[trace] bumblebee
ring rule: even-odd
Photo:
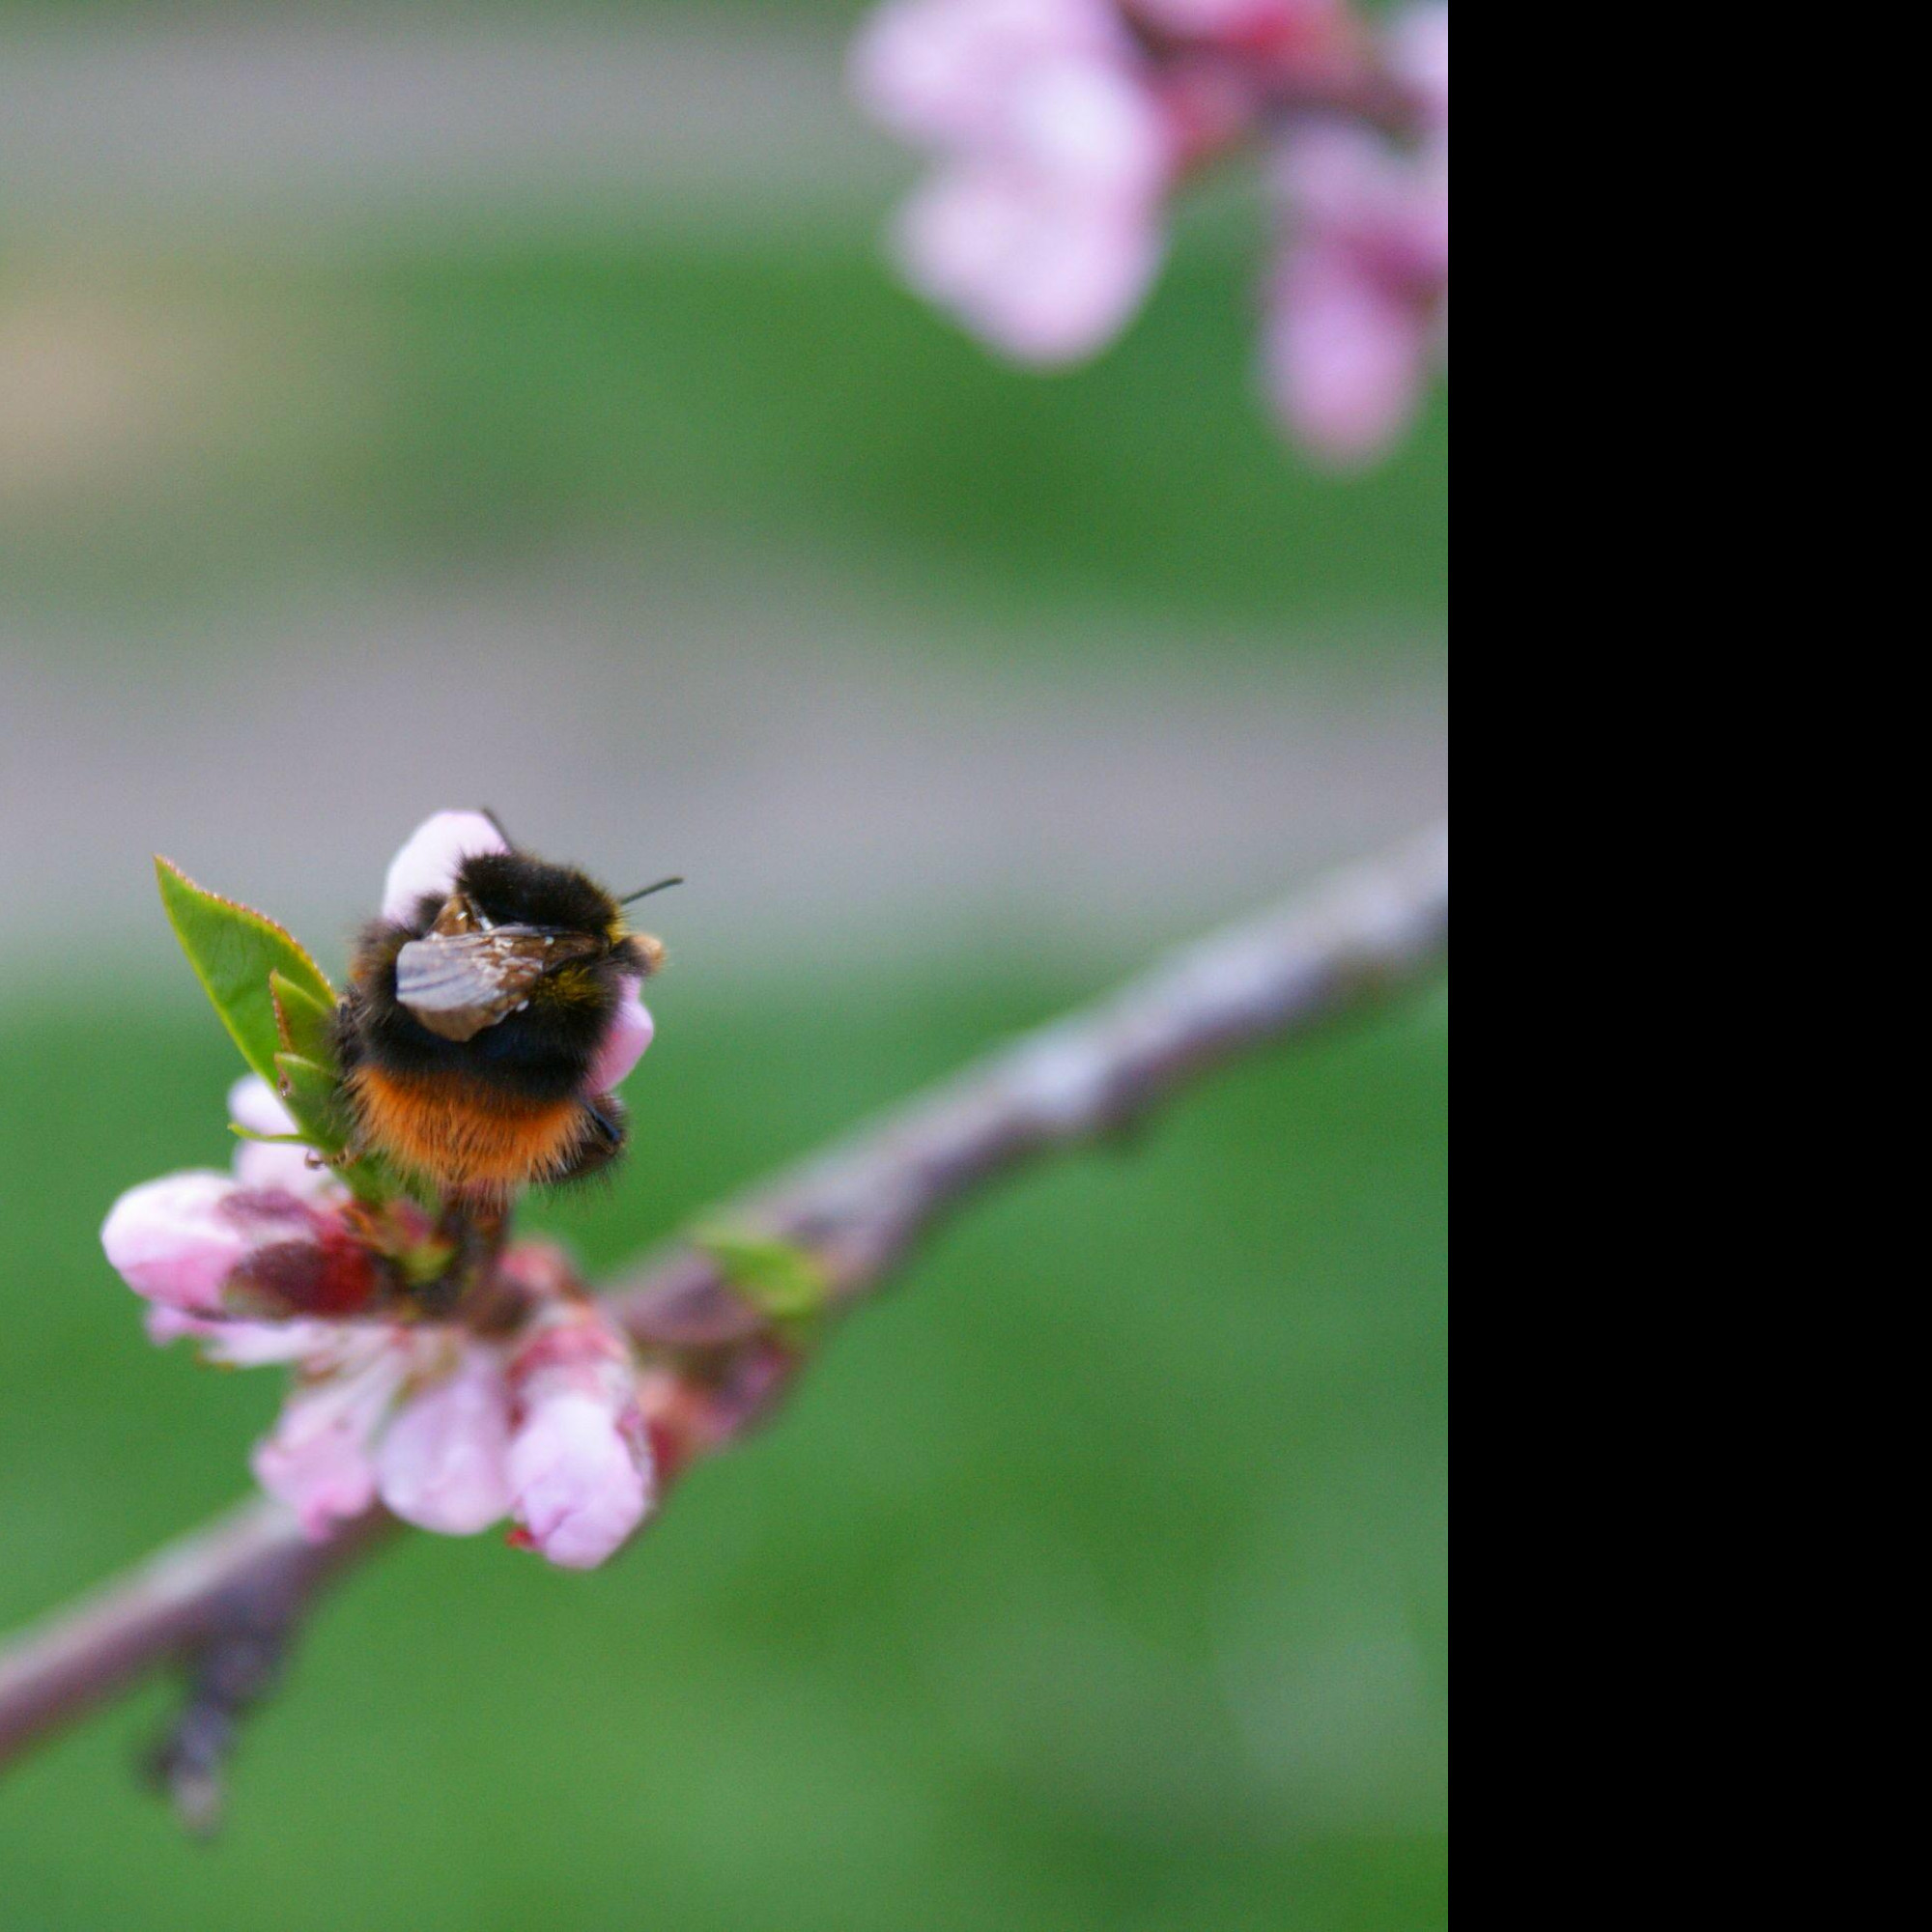
[[[675,878],[618,900],[580,871],[513,849],[465,858],[446,895],[425,895],[406,919],[378,919],[361,932],[337,1021],[337,1045],[355,1130],[351,1153],[374,1151],[445,1199],[500,1206],[524,1186],[573,1181],[608,1168],[626,1148],[628,1120],[616,1097],[588,1090],[594,1063],[632,981],[651,977],[664,960],[660,941],[630,930],[623,908]]]

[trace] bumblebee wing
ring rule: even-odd
[[[446,1039],[463,1043],[505,1018],[525,1001],[545,971],[567,956],[568,938],[530,927],[501,926],[490,929],[438,934],[403,946],[396,959],[396,1000],[430,1031]]]

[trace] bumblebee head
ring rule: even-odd
[[[439,912],[439,924],[457,902],[467,901],[480,919],[492,926],[524,926],[593,940],[606,950],[618,945],[626,934],[623,913],[618,901],[586,874],[573,867],[550,863],[522,852],[482,853],[468,858],[458,869],[450,898]]]

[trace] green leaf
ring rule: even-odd
[[[712,1256],[733,1288],[777,1324],[792,1330],[799,1340],[808,1339],[828,1305],[832,1287],[819,1261],[806,1249],[781,1237],[710,1228],[694,1235],[694,1244]]]
[[[339,1159],[348,1150],[352,1131],[339,1076],[332,1065],[324,1066],[292,1052],[275,1055],[273,1085],[298,1124],[299,1140],[331,1159],[339,1179],[364,1203],[381,1206],[404,1192],[397,1178],[383,1161],[368,1153],[349,1161]]]
[[[282,1048],[335,1073],[335,1000],[321,1000],[278,968],[269,975],[269,996],[274,1002],[276,1031],[281,1036]]]
[[[339,1081],[333,1071],[295,1054],[283,1052],[273,1056],[274,1085],[306,1142],[330,1154],[341,1152],[347,1144],[347,1130],[341,1112]]]
[[[267,916],[204,890],[164,858],[156,861],[164,907],[191,965],[248,1065],[274,1089],[290,1111],[298,1131],[294,1137],[241,1136],[304,1144],[338,1164],[336,1172],[361,1202],[378,1206],[404,1192],[396,1176],[374,1155],[342,1162],[353,1131],[342,1090],[333,1031],[337,995],[319,966],[293,937]]]
[[[326,976],[297,941],[266,915],[206,891],[165,859],[156,857],[156,866],[163,904],[180,943],[216,1011],[251,1067],[272,1085],[276,1083],[276,1056],[284,1050],[270,977],[277,974],[289,984],[292,1000],[332,1010],[336,996]]]

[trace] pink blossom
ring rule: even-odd
[[[363,1308],[380,1285],[374,1262],[336,1212],[281,1189],[254,1189],[224,1174],[190,1172],[162,1178],[130,1190],[116,1203],[100,1232],[105,1257],[131,1288],[149,1300],[193,1318],[341,1316]]]
[[[884,120],[937,150],[940,168],[904,210],[896,230],[896,253],[911,284],[994,346],[1022,361],[1058,365],[1088,355],[1119,332],[1145,297],[1163,253],[1162,204],[1179,159],[1178,134],[1116,10],[1093,0],[899,0],[885,10],[860,44],[855,69],[860,91]]]
[[[165,1177],[129,1190],[117,1201],[100,1232],[108,1261],[137,1293],[156,1303],[186,1313],[220,1313],[223,1285],[247,1250],[244,1234],[223,1211],[238,1187],[231,1176],[191,1171]]]
[[[1291,235],[1272,290],[1266,346],[1269,385],[1288,423],[1314,452],[1342,467],[1360,465],[1380,454],[1414,415],[1440,340],[1448,275],[1448,180],[1445,155],[1404,156],[1366,130],[1335,126],[1302,133],[1285,144],[1280,174]]]
[[[1347,248],[1362,266],[1387,282],[1433,295],[1447,275],[1449,264],[1449,206],[1446,157],[1432,149],[1419,155],[1405,154],[1366,128],[1332,124],[1304,130],[1282,145],[1276,178],[1278,189],[1308,241]]]
[[[510,1370],[518,1420],[507,1462],[514,1512],[526,1540],[556,1566],[575,1569],[596,1568],[623,1546],[644,1519],[653,1500],[653,1472],[638,1402],[636,1374],[627,1344],[599,1311],[582,1306],[558,1313],[527,1342]]]
[[[165,1177],[129,1190],[117,1201],[100,1232],[107,1260],[137,1293],[157,1304],[190,1315],[217,1315],[225,1311],[228,1283],[255,1249],[262,1233],[261,1219],[243,1211],[246,1195],[235,1179],[219,1173],[193,1171]]]
[[[410,1398],[391,1424],[378,1456],[380,1492],[384,1505],[406,1521],[441,1534],[470,1536],[508,1516],[511,1502],[506,1459],[509,1442],[509,1404],[501,1361],[494,1350],[470,1345],[455,1370]]]
[[[519,1520],[531,1545],[559,1568],[597,1568],[627,1542],[649,1509],[650,1485],[634,1438],[621,1430],[608,1406],[588,1396],[563,1394],[536,1406],[510,1449],[509,1473]]]
[[[412,917],[421,898],[431,895],[445,896],[450,892],[463,860],[479,854],[503,852],[509,848],[499,830],[491,819],[479,811],[451,810],[435,813],[417,828],[392,861],[386,876],[382,908],[384,919],[402,922]]]
[[[593,1095],[611,1093],[627,1078],[654,1038],[654,1023],[640,997],[641,981],[633,977],[625,978],[623,996],[585,1082],[586,1091]]]
[[[407,1338],[393,1331],[371,1330],[345,1342],[336,1362],[300,1381],[285,1405],[271,1435],[256,1447],[251,1465],[264,1490],[295,1510],[307,1535],[320,1538],[336,1522],[358,1516],[375,1502],[378,1487],[374,1442],[410,1372],[411,1354]]]

